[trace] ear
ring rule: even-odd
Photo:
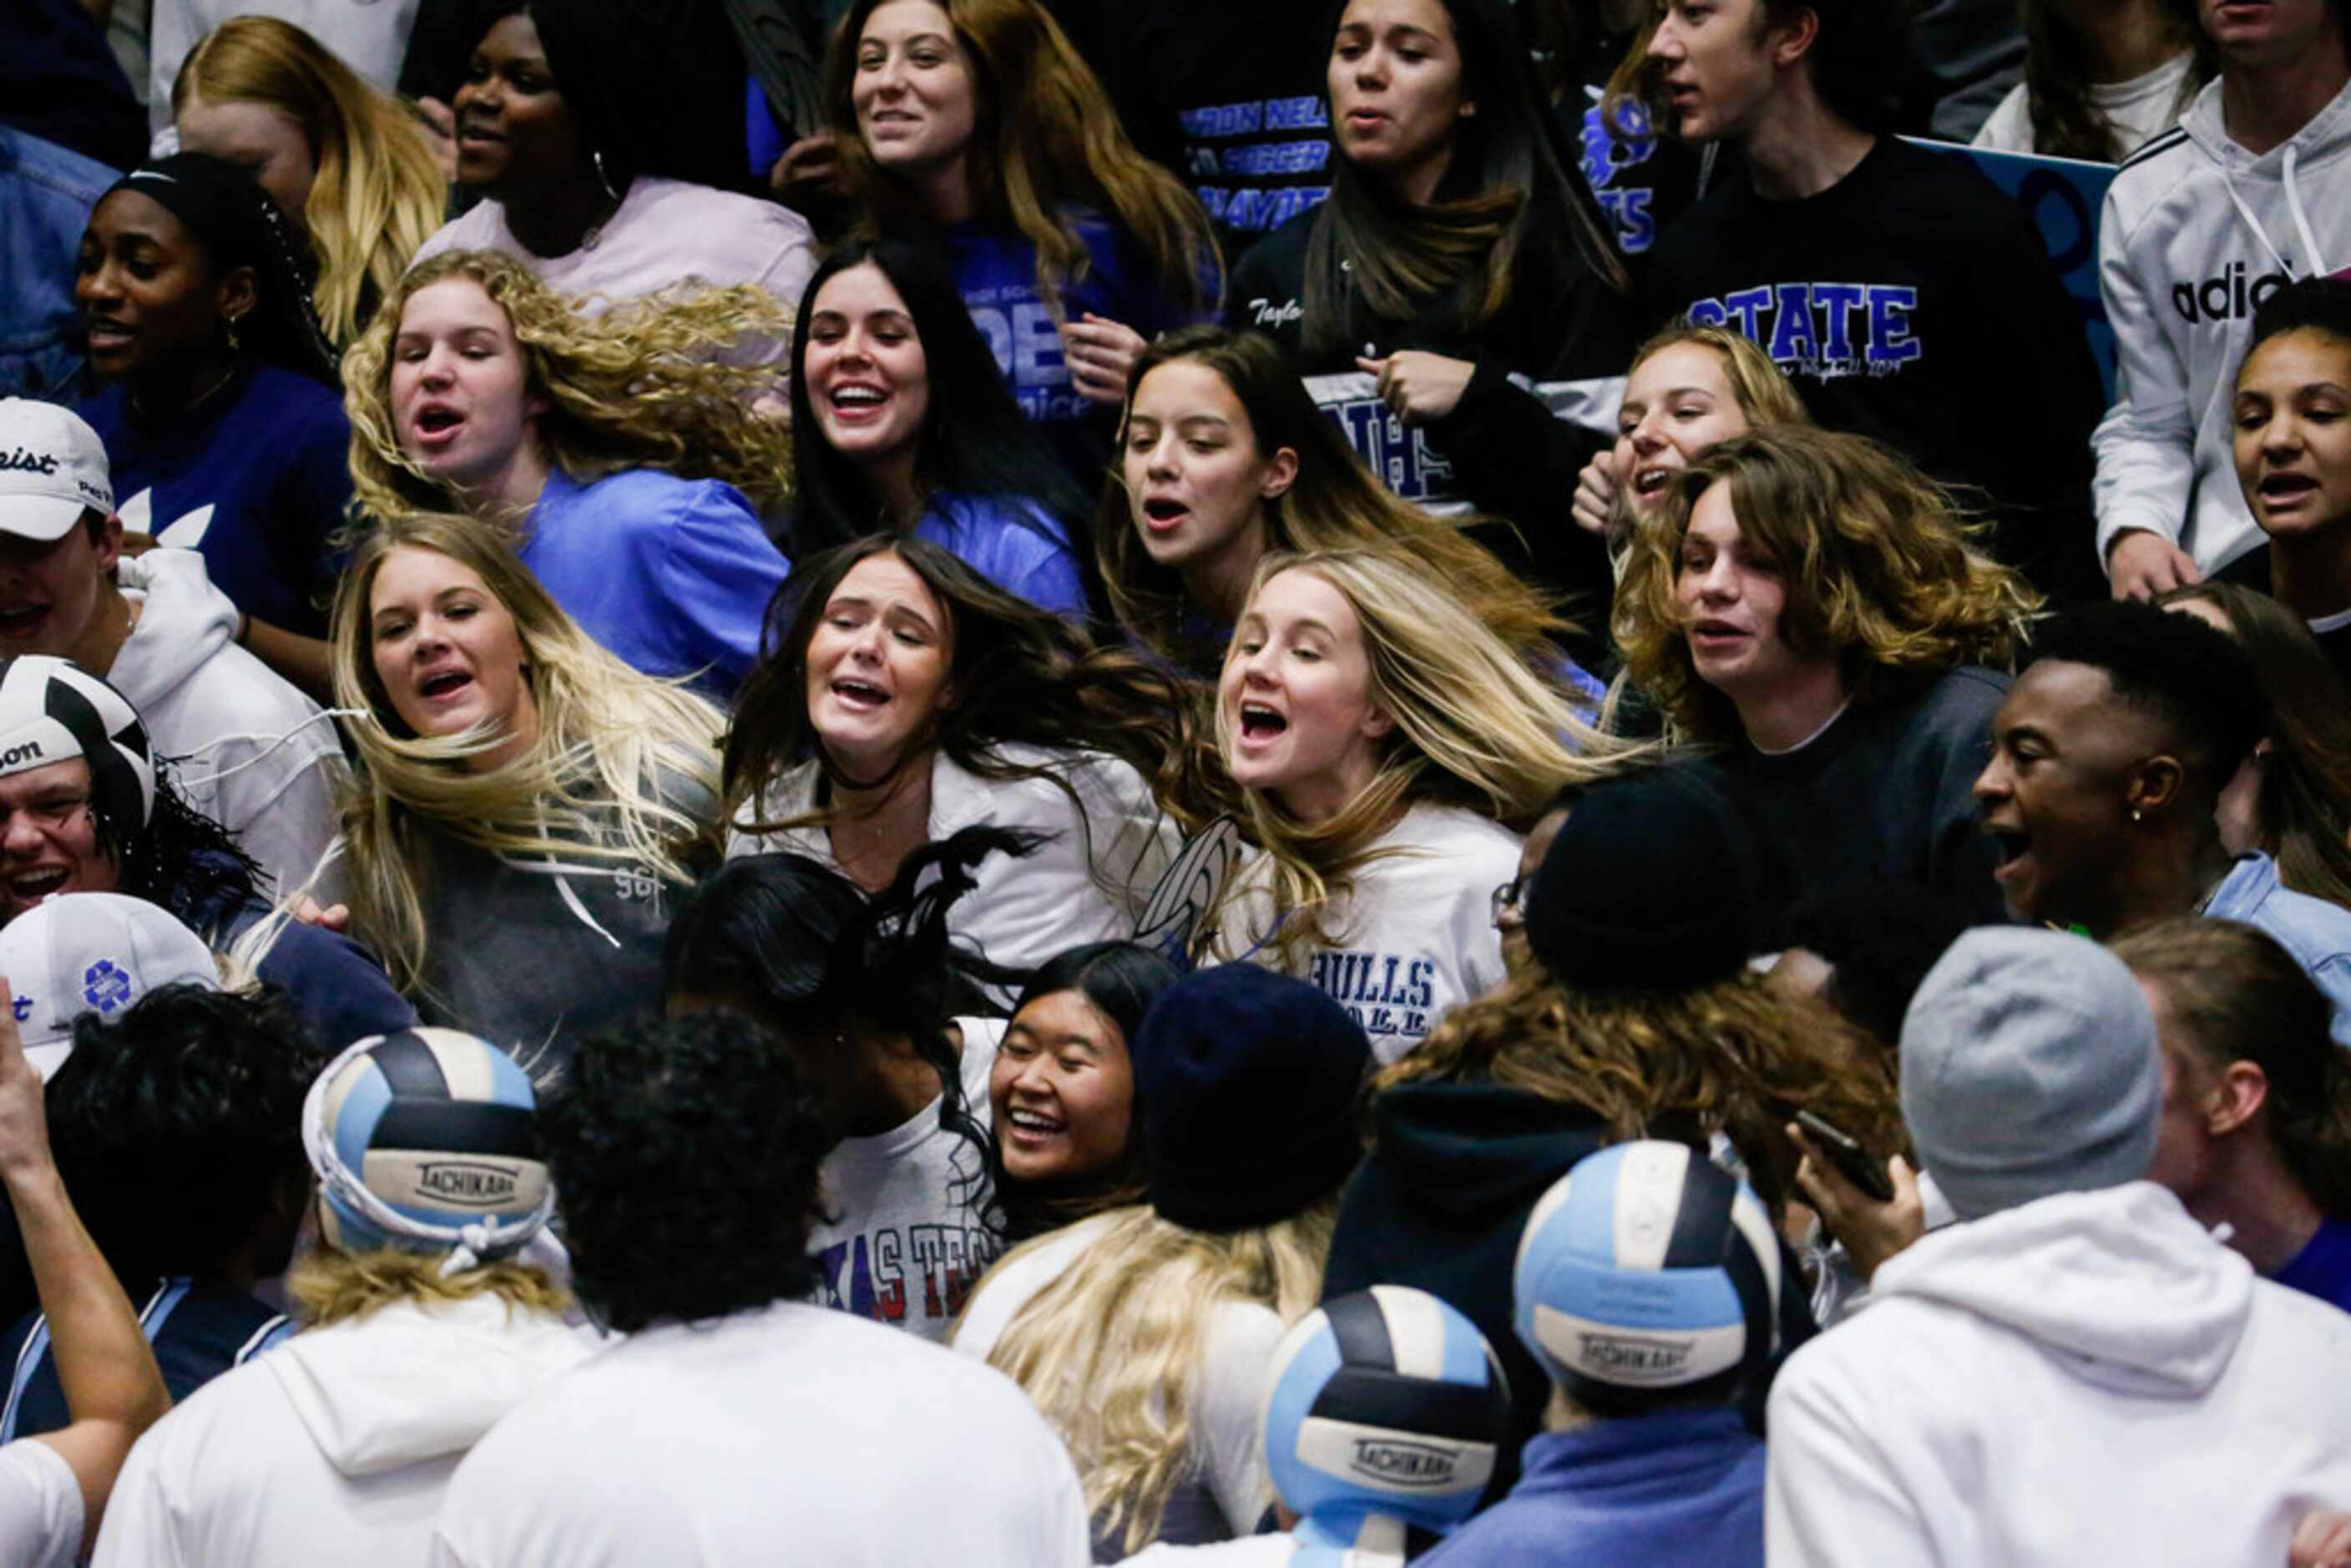
[[[103,574],[111,575],[120,561],[124,530],[119,515],[110,513],[93,545],[99,570]]]
[[[1384,707],[1375,705],[1369,708],[1359,730],[1367,738],[1384,738],[1395,729],[1395,722],[1392,715]]]
[[[2212,1096],[2204,1113],[2208,1132],[2217,1138],[2235,1132],[2257,1117],[2266,1108],[2268,1085],[2264,1071],[2254,1061],[2241,1060],[2231,1062],[2217,1075],[2211,1086]]]
[[[2136,766],[2125,786],[2125,806],[2141,817],[2152,817],[2176,804],[2186,788],[2186,770],[2177,758],[2160,752]]]
[[[227,271],[218,285],[216,309],[224,319],[241,322],[258,304],[258,288],[255,269],[249,266],[242,266]]]
[[[1819,16],[1813,8],[1805,5],[1790,21],[1771,28],[1766,36],[1766,48],[1774,68],[1791,68],[1802,59],[1817,39],[1820,25]]]
[[[1282,495],[1293,485],[1300,470],[1300,459],[1295,448],[1285,446],[1278,449],[1268,461],[1267,473],[1260,486],[1260,497],[1269,499]]]

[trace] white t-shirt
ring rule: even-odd
[[[544,1389],[477,1444],[449,1485],[432,1561],[444,1568],[740,1568],[780,1563],[849,1568],[954,1563],[959,1568],[1079,1568],[1091,1561],[1082,1490],[1061,1443],[1019,1390],[998,1372],[905,1334],[801,1303],[778,1303],[717,1320],[649,1327]]]
[[[67,1459],[47,1445],[29,1437],[0,1446],[0,1568],[71,1568],[80,1555],[85,1521],[84,1504],[79,1486]]]
[[[2089,84],[2085,94],[2092,106],[2105,114],[2115,127],[2121,155],[2126,158],[2175,124],[2186,102],[2181,91],[2193,63],[2193,53],[2183,52],[2142,76],[2120,83]],[[2036,152],[2027,89],[2022,81],[2005,96],[1974,137],[1974,147],[2028,154]]]
[[[816,266],[813,233],[802,216],[772,202],[652,175],[632,180],[619,208],[590,242],[563,256],[535,256],[512,234],[500,203],[487,199],[434,233],[417,251],[410,266],[448,250],[493,250],[515,257],[554,290],[567,297],[601,296],[606,300],[633,299],[673,286],[761,286],[789,312],[795,310]],[[729,361],[766,363],[786,358],[787,345],[769,340],[726,355]]]
[[[1413,807],[1372,847],[1399,852],[1374,858],[1354,875],[1353,891],[1325,926],[1338,935],[1338,945],[1311,951],[1301,976],[1334,998],[1364,1030],[1380,1065],[1391,1064],[1415,1047],[1454,1006],[1493,988],[1505,977],[1499,936],[1491,923],[1491,892],[1515,878],[1522,840],[1496,822],[1459,808],[1423,803]],[[1261,946],[1274,927],[1270,859],[1260,854],[1243,868],[1219,913],[1214,954],[1226,959],[1270,962],[1270,950]]]
[[[1187,1391],[1194,1476],[1206,1484],[1230,1531],[1238,1536],[1253,1530],[1273,1494],[1262,1451],[1261,1423],[1265,1387],[1273,1355],[1286,1330],[1279,1316],[1267,1306],[1228,1301],[1217,1305],[1203,1348],[1203,1359]],[[1107,1229],[1109,1216],[1097,1216],[1071,1227],[985,1275],[953,1344],[956,1350],[987,1361],[1002,1336],[1035,1296],[1060,1277]]]
[[[984,1155],[941,1120],[942,1101],[935,1100],[897,1128],[872,1136],[846,1138],[826,1155],[820,1171],[822,1210],[839,1218],[812,1230],[810,1246],[823,1271],[816,1302],[943,1341],[980,1272],[1002,1248],[984,1219],[989,1192]],[[992,1126],[987,1082],[1006,1020],[969,1018],[954,1020],[964,1037],[961,1081],[966,1108],[984,1137]]]
[[[1293,1534],[1286,1531],[1202,1545],[1182,1546],[1155,1543],[1123,1560],[1123,1568],[1290,1568],[1301,1550]],[[1354,1568],[1351,1563],[1334,1563],[1332,1568]],[[1364,1568],[1373,1568],[1368,1559]]]

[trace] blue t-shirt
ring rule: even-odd
[[[2346,1311],[2351,1311],[2351,1222],[2327,1218],[2303,1249],[2272,1277],[2273,1281],[2327,1301]]]
[[[955,283],[1023,411],[1040,430],[1087,496],[1097,494],[1103,481],[1115,435],[1117,410],[1085,399],[1071,381],[1053,311],[1038,282],[1036,247],[1024,236],[967,222],[945,230]],[[1119,225],[1089,213],[1067,214],[1092,258],[1083,275],[1059,291],[1063,320],[1079,323],[1087,312],[1128,326],[1147,340],[1174,327],[1216,319],[1214,310],[1187,313],[1161,288],[1149,256]]]
[[[1521,1478],[1503,1500],[1467,1523],[1417,1562],[1418,1568],[1458,1568],[1506,1563],[1520,1568],[1643,1568],[1663,1563],[1705,1564],[1708,1568],[1763,1568],[1763,1492],[1766,1450],[1734,1407],[1667,1409],[1630,1418],[1598,1420],[1569,1431],[1541,1433],[1525,1445]]]
[[[183,1402],[209,1381],[282,1343],[294,1330],[288,1318],[251,1295],[233,1290],[193,1284],[186,1277],[131,1282],[129,1293],[173,1403]],[[47,1317],[37,1312],[12,1327],[5,1343],[13,1374],[6,1401],[0,1408],[0,1441],[63,1429],[72,1419],[51,1354]]]
[[[744,496],[732,486],[714,480],[690,480],[659,470],[636,468],[583,485],[559,471],[551,472],[528,522],[528,538],[518,553],[553,598],[598,642],[639,671],[660,676],[695,676],[697,686],[722,701],[730,699],[758,656],[764,613],[789,568]]]
[[[133,419],[126,387],[110,386],[78,408],[106,447],[116,504],[127,530],[152,534],[161,544],[196,549],[204,557],[209,578],[241,611],[280,628],[315,638],[327,635],[326,602],[335,570],[329,545],[353,492],[349,465],[350,428],[338,394],[320,382],[272,365],[254,364],[194,412],[157,424]]]
[[[946,549],[990,582],[1037,605],[1070,618],[1083,620],[1088,609],[1081,568],[1062,525],[1040,507],[1015,497],[945,495],[931,497],[926,515],[914,530],[914,536]]]

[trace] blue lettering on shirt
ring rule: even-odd
[[[1585,110],[1581,127],[1581,164],[1585,180],[1615,230],[1619,250],[1627,256],[1646,253],[1656,243],[1656,228],[1653,212],[1655,186],[1619,184],[1620,175],[1651,160],[1659,145],[1648,110],[1635,101],[1621,103],[1613,114],[1600,102]]]
[[[1383,401],[1374,397],[1327,404],[1322,411],[1336,422],[1353,447],[1391,492],[1405,500],[1420,504],[1454,499],[1453,472],[1448,462],[1427,445],[1423,431],[1403,425]]]
[[[1792,282],[1753,287],[1691,302],[1685,314],[1698,325],[1730,325],[1764,349],[1789,376],[1826,380],[1891,375],[1925,357],[1925,347],[1915,332],[1913,319],[1919,303],[1916,286],[1815,282]]]
[[[1322,169],[1327,163],[1331,150],[1329,141],[1318,141],[1260,144],[1228,150],[1219,156],[1211,152],[1207,155],[1220,165],[1220,169],[1209,171],[1238,175],[1263,176],[1311,172]]]

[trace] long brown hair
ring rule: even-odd
[[[2025,42],[2024,86],[2035,153],[2117,163],[2134,149],[2123,147],[2114,120],[2090,99],[2087,60],[2080,37],[2058,17],[2048,0],[2019,0],[2020,23]],[[2217,50],[2192,16],[2174,4],[2161,6],[2179,50],[2195,56],[2171,110],[2175,119],[2218,70]]]
[[[1055,19],[1037,0],[938,0],[970,65],[977,111],[968,167],[975,212],[986,224],[1019,232],[1036,249],[1039,285],[1054,308],[1061,289],[1085,275],[1092,257],[1067,209],[1085,206],[1116,222],[1152,261],[1161,291],[1174,303],[1199,310],[1215,307],[1222,291],[1222,264],[1206,210],[1179,180],[1139,152],[1125,132],[1103,87]],[[875,162],[862,141],[852,96],[862,35],[871,15],[889,0],[856,0],[833,33],[823,69],[823,95],[846,190],[873,217],[906,219],[920,210],[911,189]]]
[[[1730,701],[1697,675],[1676,591],[1682,549],[1696,501],[1716,483],[1727,483],[1741,536],[1780,561],[1787,591],[1779,635],[1797,653],[1837,655],[1855,702],[1869,703],[1911,681],[1969,664],[2011,667],[2040,597],[2020,574],[1987,556],[1970,538],[1974,531],[1949,494],[1903,456],[1862,436],[1782,424],[1753,432],[1712,448],[1677,476],[1667,508],[1636,527],[1615,601],[1613,627],[1633,684],[1647,691],[1687,738],[1715,743],[1735,739],[1742,733]]]

